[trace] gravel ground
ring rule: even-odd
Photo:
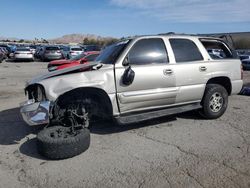
[[[46,63],[37,62],[31,63],[10,63],[5,62],[0,65],[0,164],[0,187],[8,188],[19,187],[92,187],[195,187],[250,187],[250,113],[250,101],[248,96],[233,96],[229,98],[229,107],[224,116],[216,120],[202,120],[193,112],[153,120],[138,124],[126,126],[118,126],[108,122],[94,125],[91,129],[91,146],[87,151],[80,155],[70,159],[55,161],[47,160],[38,154],[36,148],[36,135],[43,127],[28,127],[22,120],[19,113],[19,103],[25,100],[23,89],[26,81],[36,75],[46,71]],[[250,71],[244,73],[244,84],[250,84]]]

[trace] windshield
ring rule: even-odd
[[[100,61],[100,63],[107,64],[113,64],[119,56],[123,51],[128,44],[129,44],[131,40],[124,40],[109,46],[104,49],[101,53],[95,60],[96,61]]]
[[[76,61],[81,59],[82,58],[86,56],[83,52],[82,54],[80,54],[70,59],[71,60],[76,60]]]

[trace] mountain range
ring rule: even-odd
[[[69,35],[65,35],[61,37],[53,39],[49,39],[48,41],[56,43],[82,43],[84,39],[93,40],[107,40],[114,39],[114,37],[104,37],[92,34],[67,34]]]

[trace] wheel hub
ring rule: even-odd
[[[223,101],[224,102],[222,97],[220,93],[216,92],[217,93],[214,93],[211,97],[209,101],[209,106],[211,110],[211,111],[216,113],[220,111],[223,105]]]

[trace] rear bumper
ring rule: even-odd
[[[53,60],[63,59],[63,56],[61,55],[53,55],[47,54],[49,55],[45,54],[44,57],[44,59]]]
[[[29,125],[31,126],[45,124],[49,124],[49,120],[50,106],[50,101],[34,102],[33,100],[29,100],[19,105],[21,106],[20,111],[24,121]]]
[[[32,54],[28,55],[24,55],[20,54],[18,55],[14,55],[14,58],[17,59],[34,59],[34,56]]]
[[[231,94],[239,94],[243,86],[243,80],[233,80],[235,81],[231,81],[232,86],[232,90]]]

